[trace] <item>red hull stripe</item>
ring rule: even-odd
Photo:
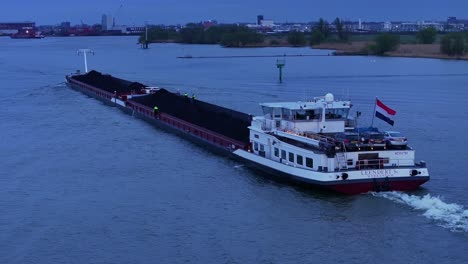
[[[376,102],[377,106],[378,106],[384,110],[390,115],[392,115],[392,116],[396,114],[396,111],[390,108],[384,104],[378,99],[376,99]]]
[[[381,181],[376,183],[371,182],[367,182],[347,184],[342,184],[327,186],[328,188],[340,193],[354,195],[371,191],[376,191],[376,187],[381,186],[385,186],[385,182]],[[428,179],[422,179],[420,180],[398,181],[389,181],[387,186],[388,190],[385,191],[409,191],[417,189],[421,185],[428,181]]]

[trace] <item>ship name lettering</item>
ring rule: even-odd
[[[395,155],[408,155],[408,152],[404,151],[406,152],[395,152]]]
[[[396,171],[397,170],[388,169],[384,169],[382,170],[369,170],[361,171],[361,175],[365,176],[378,177],[391,177],[395,175]]]

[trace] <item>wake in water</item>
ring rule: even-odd
[[[383,192],[381,193],[373,193],[371,194],[377,197],[382,197],[403,204],[405,204],[417,210],[424,211],[423,215],[428,218],[433,220],[440,224],[442,227],[447,228],[453,231],[464,232],[468,232],[468,211],[463,206],[456,204],[449,204],[444,202],[438,197],[434,197],[429,194],[421,197],[420,196],[410,195],[399,192]]]

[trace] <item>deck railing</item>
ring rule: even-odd
[[[411,166],[414,166],[414,160],[412,159],[396,159],[381,158],[377,159],[373,159],[359,160],[352,164],[350,165],[347,160],[346,163],[348,170],[353,168],[357,170],[368,169],[378,169],[395,168]]]

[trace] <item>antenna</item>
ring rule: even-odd
[[[93,51],[90,49],[79,49],[77,52],[78,56],[79,55],[83,54],[84,58],[85,69],[85,73],[89,72],[88,71],[87,58],[87,53],[89,53],[93,55],[94,55],[94,51]]]
[[[113,20],[113,24],[114,28],[116,26],[116,22],[115,22],[117,17],[122,14],[122,10],[124,7],[123,3],[121,3],[117,9],[114,14]],[[122,0],[121,2],[123,2]],[[122,19],[121,20],[122,22]]]

